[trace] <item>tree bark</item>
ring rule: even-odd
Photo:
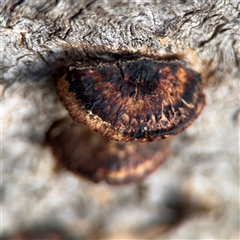
[[[239,111],[238,92],[240,49],[240,5],[237,0],[179,1],[158,0],[154,1],[104,1],[88,0],[84,1],[14,0],[0,0],[1,77],[2,137],[2,159],[3,179],[2,183],[3,229],[5,235],[10,235],[19,229],[33,228],[40,225],[49,226],[61,226],[64,231],[70,232],[78,238],[104,238],[139,237],[150,238],[135,230],[143,227],[145,234],[156,232],[156,236],[170,239],[183,238],[200,238],[207,235],[213,238],[231,239],[237,238],[238,230],[237,222],[238,218],[239,171],[238,160],[238,133]],[[147,56],[151,58],[177,58],[187,66],[201,75],[203,81],[207,104],[203,112],[193,125],[183,133],[173,138],[170,157],[165,165],[141,184],[147,187],[141,202],[138,192],[139,186],[135,185],[118,188],[111,187],[105,184],[96,185],[77,178],[67,171],[54,172],[54,159],[49,148],[45,143],[46,132],[54,121],[69,115],[59,101],[55,91],[55,80],[67,71],[68,66],[77,61],[100,61],[118,59],[124,57]],[[177,193],[191,208],[187,208],[186,218],[178,225],[169,224],[166,217],[179,213],[167,207]],[[163,232],[163,226],[168,225],[169,229]],[[198,217],[199,210],[202,214]]]

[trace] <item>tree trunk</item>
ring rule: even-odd
[[[117,238],[153,238],[176,239],[199,238],[238,239],[238,208],[239,182],[238,145],[239,111],[238,92],[240,49],[240,5],[237,0],[180,1],[169,1],[161,0],[151,1],[85,0],[74,1],[66,0],[52,1],[46,0],[0,0],[1,71],[2,81],[1,87],[2,125],[2,174],[3,232],[8,237],[18,230],[42,228],[49,229],[61,228],[67,235],[85,239],[96,238],[110,239]],[[162,167],[139,185],[133,185],[116,188],[103,183],[96,185],[79,178],[64,170],[54,171],[55,162],[50,147],[45,144],[46,133],[54,122],[69,115],[58,98],[55,89],[55,81],[67,71],[69,65],[77,61],[111,61],[124,57],[142,57],[166,59],[174,58],[201,75],[206,96],[206,106],[197,120],[182,133],[172,138],[169,160]],[[144,185],[143,195],[141,190]]]

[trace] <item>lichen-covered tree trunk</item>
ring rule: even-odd
[[[151,1],[85,0],[72,1],[26,0],[0,0],[0,33],[2,138],[2,180],[1,184],[2,206],[2,226],[4,235],[9,236],[17,231],[39,228],[61,228],[66,235],[84,239],[97,238],[107,239],[122,238],[195,239],[201,238],[216,239],[239,239],[238,223],[239,219],[239,110],[238,93],[239,89],[240,33],[240,3],[236,0],[180,1],[167,1],[161,0]],[[55,81],[66,72],[68,66],[77,61],[97,61],[118,59],[123,56],[146,56],[150,58],[176,58],[189,68],[201,75],[206,96],[206,106],[197,120],[184,132],[172,138],[170,156],[163,166],[139,185],[124,186],[116,188],[103,183],[96,185],[75,176],[63,169],[56,171],[54,158],[50,148],[45,142],[46,133],[55,120],[70,116],[58,99],[55,89]]]

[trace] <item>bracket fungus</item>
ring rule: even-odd
[[[70,171],[76,174],[94,182],[99,182],[103,180],[110,184],[117,185],[127,184],[131,183],[138,182],[151,173],[166,159],[168,149],[169,141],[157,141],[149,143],[147,142],[144,143],[135,141],[133,142],[126,142],[112,141],[102,136],[91,131],[85,126],[76,122],[69,121],[69,119],[55,122],[48,132],[47,137],[55,156],[59,163]]]
[[[70,116],[75,120],[86,125],[92,130],[97,132],[110,139],[118,141],[151,141],[163,138],[179,133],[189,126],[200,113],[205,103],[205,95],[202,93],[200,76],[190,69],[184,66],[178,61],[163,61],[146,58],[141,58],[133,60],[121,60],[96,64],[84,64],[78,63],[70,67],[69,72],[57,81],[57,91],[60,98],[69,112]]]
[[[140,58],[133,60],[122,59],[114,62],[88,63],[77,62],[74,66],[70,66],[69,71],[57,81],[57,92],[59,96],[75,123],[65,129],[64,124],[57,127],[53,126],[48,135],[55,155],[66,168],[74,173],[85,177],[95,182],[104,180],[111,184],[124,184],[138,181],[156,169],[166,158],[168,141],[152,141],[176,134],[188,127],[200,113],[205,103],[205,96],[202,91],[200,76],[190,69],[186,67],[178,61],[163,61],[146,58]],[[101,134],[94,134],[89,128],[94,131]],[[88,128],[78,123],[84,123]]]

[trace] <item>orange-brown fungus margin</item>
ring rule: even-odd
[[[69,120],[63,120],[53,124],[48,133],[47,136],[48,141],[52,148],[55,156],[59,163],[75,174],[83,177],[94,182],[104,181],[114,185],[120,185],[138,182],[151,173],[164,161],[166,160],[169,143],[169,141],[163,140],[152,142],[124,142],[112,141],[102,136],[91,131],[85,126],[76,122],[69,122]]]
[[[178,62],[170,61],[171,62],[160,61],[144,58],[134,60],[122,60],[112,63],[102,63],[96,66],[90,65],[82,65],[78,63],[70,68],[68,73],[58,80],[57,85],[57,91],[60,98],[68,110],[71,117],[75,120],[86,125],[91,129],[113,140],[122,141],[151,141],[179,133],[189,126],[200,113],[205,104],[205,96],[202,91],[201,86],[201,80],[198,74],[187,68]]]

